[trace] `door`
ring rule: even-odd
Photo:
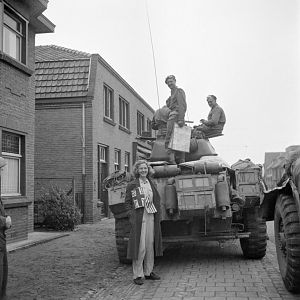
[[[108,175],[108,163],[107,159],[108,155],[108,146],[98,145],[98,199],[103,202],[103,213],[105,217],[109,217],[108,197],[108,193],[106,189],[105,189],[103,185],[103,181]]]

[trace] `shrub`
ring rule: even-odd
[[[39,200],[41,213],[44,218],[43,224],[48,228],[61,231],[68,230],[74,230],[75,226],[79,224],[81,219],[81,215],[80,211],[76,205],[74,205],[72,196],[68,195],[67,192],[56,186],[52,186],[47,190],[42,192]]]

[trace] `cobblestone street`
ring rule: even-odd
[[[79,299],[89,291],[94,289],[96,290],[105,287],[112,280],[119,265],[115,248],[114,231],[114,219],[107,219],[93,225],[81,225],[78,231],[73,232],[68,236],[51,241],[47,243],[10,253],[8,257],[9,261],[8,295],[10,299],[30,300],[35,299]]]
[[[132,300],[145,299],[161,300],[168,299],[194,299],[205,300],[212,299],[216,300],[245,299],[270,299],[274,300],[281,299],[300,299],[300,297],[293,295],[286,291],[280,276],[276,258],[275,245],[268,241],[267,256],[261,260],[248,260],[244,259],[238,241],[237,242],[225,244],[224,248],[220,248],[217,243],[208,243],[200,247],[186,247],[179,249],[173,249],[167,252],[163,258],[159,259],[156,270],[161,275],[162,280],[158,282],[152,282],[146,281],[142,287],[136,286],[126,279],[108,289],[99,292],[91,299],[128,299]]]
[[[144,299],[154,299],[158,300],[167,299],[249,299],[300,299],[300,297],[291,295],[285,290],[280,276],[276,259],[275,247],[270,237],[266,258],[260,260],[248,260],[244,259],[238,242],[226,243],[224,248],[220,248],[217,243],[206,244],[200,247],[187,247],[167,250],[163,258],[156,260],[156,270],[160,275],[162,279],[157,282],[146,281],[143,286],[137,286],[132,283],[132,277],[131,266],[119,264],[115,247],[114,232],[114,219],[106,219],[95,225],[82,225],[79,230],[68,236],[40,245],[9,254],[9,283],[8,287],[9,299],[77,299],[85,300],[92,299],[129,299],[133,300]]]

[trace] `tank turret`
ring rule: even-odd
[[[201,157],[206,156],[216,156],[217,154],[214,148],[208,139],[198,139],[192,138],[190,144],[190,151],[191,152],[187,153],[186,152],[185,161],[195,161],[200,159]],[[168,155],[165,146],[165,141],[163,136],[159,136],[154,142],[150,158],[148,159],[152,162],[161,161],[168,161]]]

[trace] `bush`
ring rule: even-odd
[[[76,205],[74,205],[72,196],[68,195],[66,191],[63,190],[56,186],[51,186],[48,190],[41,193],[39,201],[41,213],[44,218],[43,224],[48,228],[61,231],[68,230],[74,230],[75,226],[79,224],[81,220],[81,215],[80,211]]]

